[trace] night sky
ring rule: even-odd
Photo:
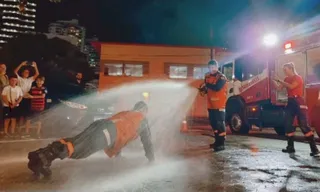
[[[176,45],[207,46],[213,45],[237,48],[247,43],[249,38],[254,38],[264,33],[271,31],[281,31],[291,24],[295,24],[313,16],[320,12],[320,0],[201,0],[197,1],[193,0],[104,0],[64,0],[59,4],[49,3],[48,1],[38,0],[37,31],[46,31],[49,23],[61,19],[65,20],[74,18],[78,18],[81,24],[86,27],[88,36],[97,35],[101,41],[135,43],[163,44]]]

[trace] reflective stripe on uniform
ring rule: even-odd
[[[295,135],[295,132],[292,132],[290,133],[285,134],[290,137]]]
[[[60,143],[66,145],[67,147],[68,153],[68,157],[71,157],[74,152],[74,147],[72,143],[70,142],[65,141],[64,139],[60,139]]]
[[[209,99],[212,101],[219,101],[220,99],[221,98],[216,98],[214,97]]]
[[[103,131],[107,141],[108,146],[112,145],[111,144],[111,139],[109,131],[106,129],[103,130]]]
[[[300,109],[307,109],[309,108],[305,105],[300,105]]]
[[[309,131],[309,132],[304,134],[305,137],[309,137],[314,135],[313,131]]]

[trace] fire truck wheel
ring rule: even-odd
[[[274,127],[275,132],[280,136],[284,136],[285,135],[285,131],[284,127]]]
[[[241,100],[237,99],[233,99],[227,102],[226,113],[226,121],[230,128],[233,133],[240,134],[248,134],[250,129],[250,125],[246,117],[245,110],[245,106],[243,102]]]

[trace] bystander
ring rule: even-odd
[[[32,97],[29,93],[32,86],[32,84],[39,75],[39,73],[36,62],[33,62],[23,61],[14,71],[18,78],[18,84],[21,88],[23,92],[23,99],[21,103],[20,110],[20,120],[19,124],[20,124],[19,132],[21,131],[21,127],[25,125],[25,118],[29,115],[30,111],[30,100]],[[33,67],[35,70],[35,74],[32,76],[30,76],[30,67]],[[19,72],[22,67],[24,67],[23,68],[22,72],[20,77]]]
[[[81,72],[77,72],[75,79],[76,77],[75,81],[75,85],[76,84],[82,88],[85,88],[85,84],[83,80],[83,74]]]
[[[4,119],[4,131],[5,137],[9,137],[14,135],[15,134],[16,124],[16,118],[19,117],[19,110],[18,108],[21,101],[22,101],[23,95],[22,89],[18,86],[17,85],[18,80],[16,75],[13,75],[9,77],[9,85],[5,87],[4,88],[2,92],[3,107]],[[9,134],[9,124],[11,128],[11,132]]]
[[[34,123],[36,126],[36,130],[37,128],[36,134],[37,138],[40,138],[40,134],[42,126],[42,121],[41,114],[39,114],[45,110],[46,99],[45,101],[45,99],[47,92],[47,90],[45,86],[44,88],[45,77],[39,76],[36,80],[36,86],[33,86],[30,91],[31,97],[32,95],[31,104],[31,114],[30,119],[27,120],[26,127],[26,133],[28,134],[30,133],[30,129],[32,125],[31,123]]]
[[[8,85],[9,84],[9,80],[7,75],[6,74],[6,65],[4,63],[0,63],[0,93],[2,93],[4,87]],[[0,97],[1,98],[0,105],[0,133],[2,132],[4,124],[3,117],[3,112],[2,97]]]

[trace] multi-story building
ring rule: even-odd
[[[69,39],[73,41],[69,43],[71,43],[74,44],[79,47],[80,51],[84,51],[85,43],[85,39],[86,31],[84,27],[80,26],[78,20],[74,19],[73,19],[69,21],[66,21],[60,20],[53,23],[49,24],[48,32],[50,33],[46,35],[50,38],[55,37],[56,37],[69,41]],[[74,43],[74,39],[76,39],[77,43]]]
[[[36,5],[35,0],[0,0],[0,12],[1,18],[0,23],[1,27],[0,32],[0,47],[10,39],[19,35],[20,34],[31,33],[35,32],[36,14]]]
[[[97,67],[99,66],[100,58],[100,54],[92,44],[92,43],[97,42],[98,42],[98,39],[96,38],[92,38],[90,39],[86,39],[85,42],[84,50],[83,52],[87,55],[87,59],[90,66],[93,67]]]

